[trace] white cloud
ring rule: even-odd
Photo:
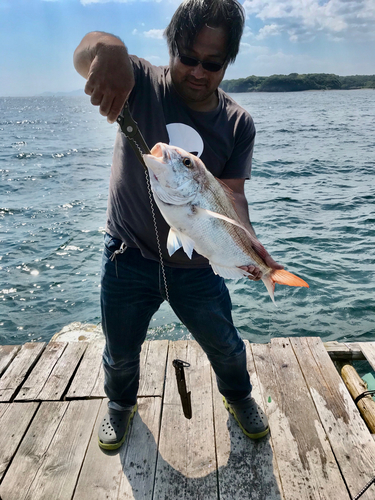
[[[143,32],[144,36],[148,38],[161,39],[163,39],[163,34],[164,30],[162,29],[151,29],[151,30]]]
[[[83,5],[87,5],[95,3],[133,3],[137,0],[80,0],[81,4]],[[157,3],[159,3],[163,0],[140,0],[143,2],[148,2],[146,1]],[[47,1],[56,1],[54,0],[44,0]]]
[[[244,29],[242,38],[248,38],[254,36],[252,31],[249,26],[246,25]]]
[[[269,51],[268,47],[257,45],[253,45],[243,42],[241,42],[240,46],[240,50],[239,54],[242,55],[250,55],[254,56],[267,54],[270,52]]]
[[[360,36],[362,40],[367,38],[374,39],[375,35],[375,0],[328,0],[324,1],[320,0],[245,0],[244,7],[248,16],[254,16],[260,19],[265,23],[265,27],[260,29],[258,36],[262,38],[275,34],[277,31],[289,33],[291,41],[299,41],[313,38],[317,33],[323,33],[337,37],[344,35],[356,37]],[[264,30],[268,26],[273,26],[273,30]]]
[[[262,28],[260,29],[258,34],[256,38],[260,40],[264,39],[270,36],[280,35],[280,28],[277,24],[273,23],[273,24],[266,25]]]

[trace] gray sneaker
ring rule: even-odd
[[[137,404],[130,410],[120,411],[109,408],[101,423],[98,434],[99,445],[102,449],[109,450],[114,450],[120,447],[124,442],[126,438],[130,423],[137,409]]]
[[[244,434],[250,438],[255,439],[259,439],[268,434],[269,430],[268,420],[262,409],[257,404],[253,398],[241,404],[229,403],[223,395],[223,402],[226,408],[233,416]]]

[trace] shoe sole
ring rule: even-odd
[[[223,402],[225,407],[229,412],[235,419],[239,426],[242,432],[248,437],[252,439],[259,439],[265,436],[269,433],[269,427],[268,427],[263,431],[262,432],[253,434],[246,431],[237,417],[234,410],[231,407],[228,403],[225,397],[223,397]]]
[[[98,438],[99,447],[102,449],[107,450],[115,450],[122,446],[127,436],[130,424],[137,410],[137,403],[133,408],[133,409],[130,415],[126,429],[122,438],[119,442],[113,443],[104,443]]]

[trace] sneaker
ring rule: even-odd
[[[259,439],[268,434],[269,430],[268,420],[262,409],[257,404],[253,398],[241,404],[229,403],[223,395],[223,402],[225,407],[233,416],[244,434],[248,437],[254,439]]]
[[[120,447],[124,442],[126,438],[130,423],[137,409],[137,404],[130,410],[119,411],[109,408],[101,423],[98,434],[99,445],[102,449],[109,450],[114,450]]]

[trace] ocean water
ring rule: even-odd
[[[234,98],[253,115],[257,130],[252,179],[245,184],[251,217],[258,237],[274,258],[308,282],[310,289],[276,286],[276,307],[272,303],[262,282],[227,281],[232,296],[234,321],[243,337],[255,342],[267,342],[273,337],[319,335],[323,340],[366,341],[375,339],[375,116],[375,90],[321,92],[232,94]],[[110,169],[116,125],[109,125],[84,96],[73,97],[0,98],[0,345],[48,339],[71,321],[99,324],[100,265]],[[165,302],[151,321],[148,337],[178,339],[190,337],[188,333]]]

